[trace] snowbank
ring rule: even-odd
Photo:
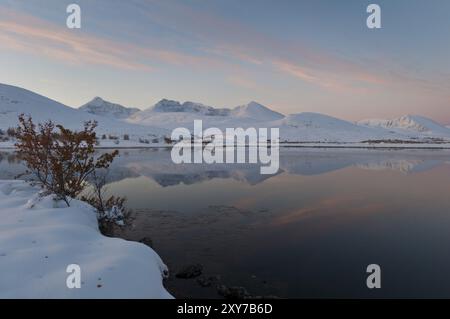
[[[22,181],[0,181],[0,298],[171,298],[170,294],[163,288],[162,279],[168,269],[157,254],[150,248],[142,244],[103,236],[99,231],[95,213],[92,207],[80,201],[73,201],[71,207],[53,201],[51,197],[46,197],[39,201],[36,200],[38,189],[33,187]],[[70,264],[78,264],[81,268],[81,288],[69,289],[65,283],[70,274],[65,271]]]

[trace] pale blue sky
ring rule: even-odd
[[[353,120],[371,117],[393,117],[405,114],[419,114],[431,117],[440,122],[450,124],[450,1],[400,0],[393,1],[337,0],[294,1],[280,0],[131,0],[127,1],[113,0],[0,0],[0,82],[21,86],[76,107],[97,96],[129,106],[146,108],[162,98],[196,101],[219,107],[231,107],[255,100],[283,113],[318,112]],[[373,1],[382,7],[382,30],[369,30],[366,26],[366,6]],[[66,5],[77,2],[82,8],[82,27],[79,31],[66,29]]]

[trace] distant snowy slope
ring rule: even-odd
[[[422,116],[416,115],[406,115],[392,120],[378,119],[371,119],[359,121],[358,124],[363,126],[383,128],[416,136],[427,137],[425,136],[440,137],[450,137],[450,129],[428,118]]]
[[[84,114],[80,113],[69,107],[55,101],[21,88],[3,84],[0,84],[0,126],[3,127],[13,126],[17,121],[18,115],[22,113],[29,115],[31,114],[36,121],[44,121],[49,119],[58,120],[63,120],[67,121],[68,117],[74,116],[73,120],[76,120],[80,118],[86,118]]]
[[[330,142],[358,142],[377,139],[392,139],[400,136],[390,133],[384,129],[359,126],[350,122],[342,120],[326,115],[315,113],[306,112],[304,113],[292,114],[283,119],[271,123],[271,126],[280,128],[281,140],[292,141],[315,142],[321,141]]]
[[[104,116],[118,119],[122,119],[127,118],[136,112],[141,111],[137,108],[130,108],[122,106],[123,105],[113,103],[106,101],[99,97],[95,97],[94,99],[80,107],[79,109],[95,115]]]

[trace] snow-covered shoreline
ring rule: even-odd
[[[144,244],[106,237],[100,233],[94,209],[84,202],[73,200],[70,207],[55,201],[49,196],[36,201],[39,189],[21,181],[0,181],[0,274],[0,298],[136,298],[140,299],[149,298],[173,298],[162,285],[163,276],[167,273],[167,268],[155,251]],[[65,271],[70,264],[78,264],[81,268],[81,288],[69,289],[65,283],[70,274]]]

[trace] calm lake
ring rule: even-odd
[[[169,149],[122,150],[110,173],[109,193],[128,197],[127,207],[133,210],[135,219],[132,226],[119,234],[126,239],[139,240],[145,237],[152,239],[154,248],[170,268],[172,275],[165,285],[176,297],[220,298],[214,284],[204,288],[194,279],[178,279],[173,275],[184,266],[198,264],[203,265],[203,276],[219,276],[220,285],[244,287],[251,294],[257,296],[277,296],[282,298],[325,297],[450,297],[450,152],[441,150],[368,150],[286,148],[280,150],[280,172],[276,175],[260,175],[259,166],[246,164],[222,164],[212,165],[196,164],[176,165],[172,163]],[[0,179],[10,179],[25,170],[12,153],[2,152],[0,156]],[[366,267],[370,264],[381,265],[381,289],[369,290],[366,285]]]

